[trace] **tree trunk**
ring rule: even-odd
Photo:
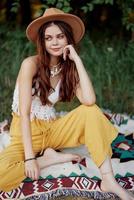
[[[14,21],[16,20],[16,13],[11,12],[12,4],[14,1],[12,0],[6,0],[6,18],[7,22]]]
[[[21,24],[24,25],[28,25],[31,20],[31,10],[30,1],[28,0],[20,0],[20,5],[21,19]]]
[[[134,41],[134,31],[132,31],[131,37],[131,41]]]

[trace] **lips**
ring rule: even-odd
[[[59,51],[61,49],[59,48],[55,48],[50,50],[54,51]]]

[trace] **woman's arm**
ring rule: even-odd
[[[79,84],[79,85],[76,91],[76,95],[77,97],[80,101],[82,103],[86,105],[91,105],[95,103],[96,99],[96,97],[92,83],[88,75],[82,62],[80,58],[78,57],[75,61],[75,62],[79,76],[80,81]]]
[[[69,49],[69,51],[70,53],[68,54],[69,58],[70,59],[74,61],[75,62],[79,77],[80,81],[79,80],[79,84],[76,91],[76,95],[79,100],[82,104],[89,105],[91,105],[95,103],[96,99],[96,97],[92,83],[86,71],[81,59],[78,55],[73,46],[71,45],[67,45],[64,49],[63,58],[66,59],[67,54],[67,50],[65,49]]]
[[[32,86],[32,79],[35,73],[36,67],[32,60],[29,58],[28,58],[24,60],[21,66],[19,77],[19,106],[21,125],[22,135],[23,139],[25,155],[25,159],[32,157],[34,157],[34,152],[33,152],[31,136],[30,118],[31,100],[32,94],[31,96]]]
[[[30,115],[32,96],[32,79],[36,72],[36,65],[32,58],[30,57],[26,59],[22,63],[19,75],[19,104],[20,118],[22,137],[24,147],[25,159],[34,158],[35,156],[32,145],[31,129],[30,120]],[[25,172],[27,176],[33,178],[33,179],[37,179],[38,177],[38,168],[37,164],[35,160],[30,160],[32,161],[27,161],[25,165]]]

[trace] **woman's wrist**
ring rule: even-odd
[[[82,63],[82,62],[81,58],[77,55],[77,57],[76,55],[74,61],[76,65],[80,63]]]
[[[25,159],[24,162],[31,161],[32,160],[36,160],[38,158],[34,157],[30,157],[32,158]]]
[[[31,158],[35,157],[35,154],[32,148],[27,149],[29,148],[25,149],[25,159]]]

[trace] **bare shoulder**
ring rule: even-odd
[[[32,56],[25,58],[22,63],[21,66],[21,70],[24,70],[31,71],[33,74],[37,72],[37,56]]]
[[[35,77],[34,76],[37,72],[37,60],[38,56],[36,54],[35,56],[31,56],[24,59],[21,65],[19,73],[17,79],[17,83],[19,80],[21,75],[26,74],[30,77],[33,78],[31,77]]]

